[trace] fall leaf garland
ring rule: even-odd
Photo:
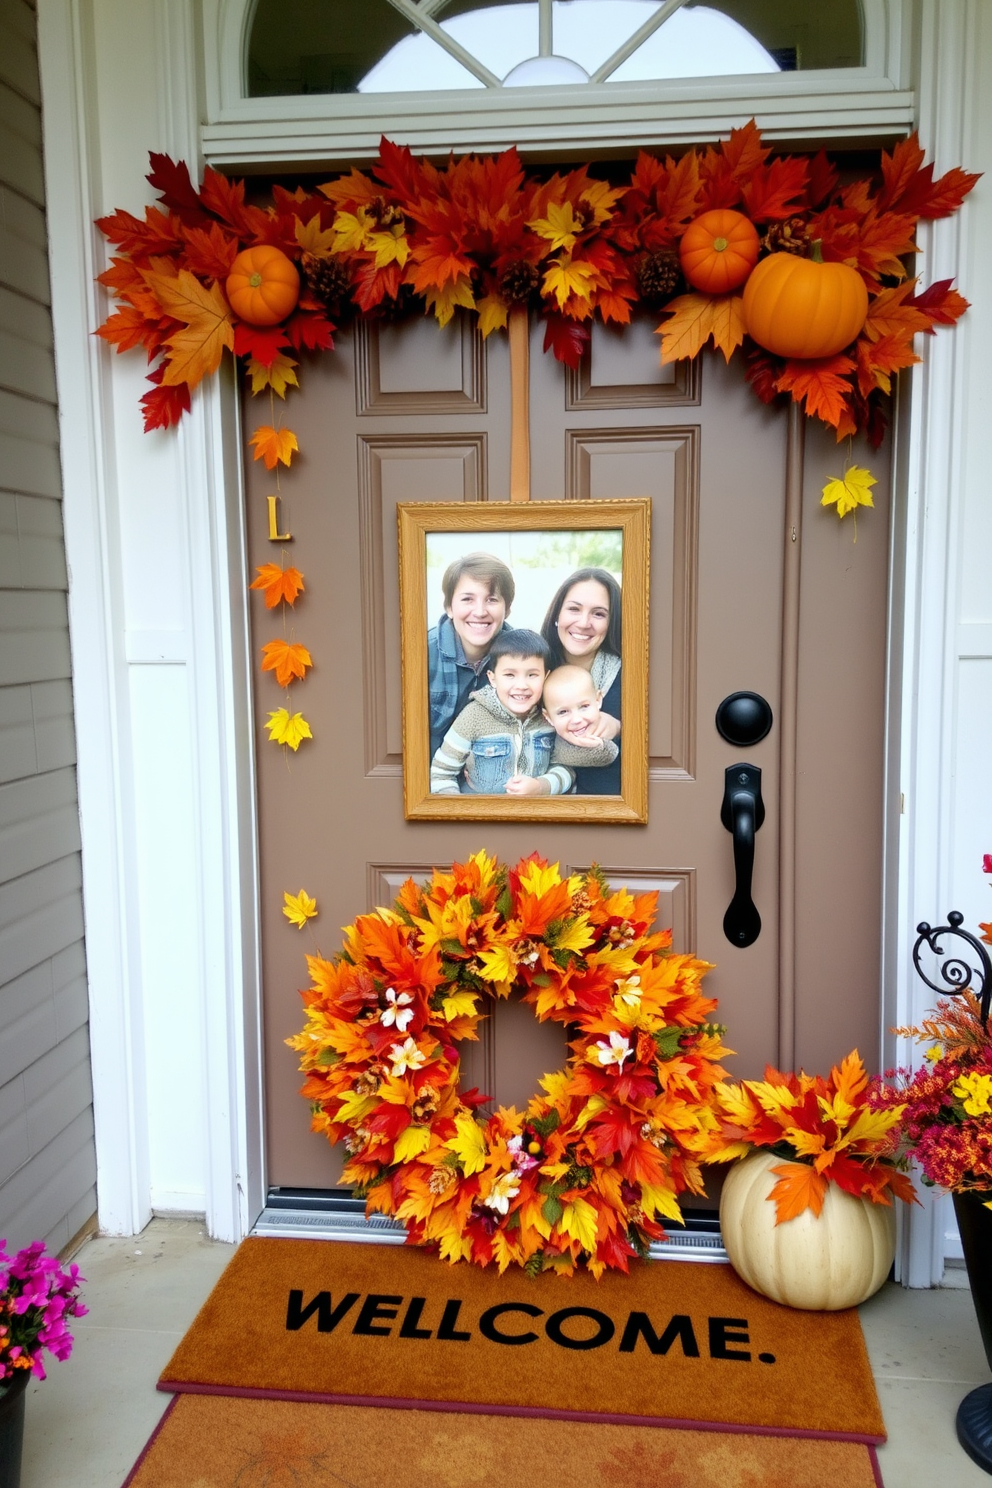
[[[661,1235],[664,1220],[680,1221],[678,1194],[703,1192],[699,1164],[716,1128],[712,1089],[723,1078],[721,1029],[709,1021],[716,1004],[699,990],[708,964],[670,951],[671,933],[649,933],[658,897],[611,890],[598,870],[566,877],[535,854],[510,869],[481,852],[446,872],[435,870],[426,887],[407,880],[393,906],[359,917],[345,932],[344,948],[333,960],[311,955],[306,1028],[286,1042],[300,1053],[314,1129],[348,1149],[342,1179],[365,1197],[368,1210],[397,1216],[406,1225],[411,1243],[435,1245],[444,1259],[568,1272],[583,1264],[598,1277],[609,1267],[623,1271]],[[517,991],[539,1020],[557,1022],[571,1031],[566,1069],[545,1075],[524,1112],[504,1107],[484,1116],[485,1095],[461,1088],[459,1044],[475,1037],[486,1006]],[[284,896],[286,917],[302,928],[316,908],[303,892]]]
[[[453,158],[441,168],[384,139],[371,172],[354,170],[312,191],[275,186],[269,207],[246,203],[244,186],[209,168],[196,189],[185,165],[153,152],[149,180],[160,196],[141,219],[120,210],[98,221],[117,251],[100,279],[120,303],[97,333],[121,352],[140,345],[155,365],[143,403],[146,429],[174,425],[189,408],[191,389],[216,369],[226,347],[245,360],[254,393],[267,388],[281,398],[296,382],[301,354],[332,350],[334,330],[356,314],[392,314],[421,305],[445,325],[458,307],[477,315],[483,336],[505,327],[512,306],[529,303],[545,322],[544,349],[576,368],[589,341],[592,320],[625,324],[639,306],[659,313],[663,362],[693,357],[711,342],[728,359],[743,347],[747,379],[763,402],[786,394],[845,437],[864,430],[876,446],[885,428],[884,398],[897,371],[918,361],[913,336],[956,321],[968,304],[947,280],[920,290],[905,268],[919,222],[953,214],[979,177],[955,167],[936,180],[915,135],[882,153],[878,175],[843,182],[825,154],[773,157],[752,120],[718,145],[662,158],[642,152],[627,182],[618,185],[594,179],[586,166],[545,178],[527,172],[513,148],[497,156]],[[704,211],[733,208],[754,223],[765,252],[819,252],[825,263],[845,263],[859,272],[870,295],[867,320],[851,347],[820,362],[778,359],[747,338],[740,294],[680,293],[677,249],[686,227]],[[298,304],[280,325],[259,327],[237,319],[222,289],[238,252],[262,244],[277,247],[299,267],[303,283]],[[268,426],[253,435],[257,458],[289,465],[296,441]]]

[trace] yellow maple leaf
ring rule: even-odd
[[[369,234],[368,220],[364,207],[359,207],[357,214],[341,210],[336,214],[333,225],[333,250],[337,253],[361,250],[366,247]]]
[[[509,948],[501,944],[497,944],[478,954],[481,976],[488,981],[502,984],[512,982],[516,974],[517,961]]]
[[[595,1249],[597,1233],[597,1211],[588,1201],[579,1197],[570,1203],[565,1203],[558,1225],[559,1230],[577,1241],[584,1250],[591,1253]]]
[[[289,467],[294,452],[298,452],[299,448],[297,437],[291,430],[283,429],[277,430],[271,426],[260,426],[247,442],[254,447],[254,460],[264,460],[266,469],[273,470],[279,461]]]
[[[363,1095],[351,1090],[342,1100],[336,1115],[336,1120],[345,1123],[356,1123],[373,1110],[377,1103],[374,1096]]]
[[[318,913],[316,900],[307,894],[302,888],[297,895],[291,895],[288,891],[284,893],[284,900],[283,913],[289,921],[300,929],[304,928],[308,920],[315,917]]]
[[[560,204],[552,202],[548,207],[547,216],[529,221],[527,226],[541,237],[549,241],[551,252],[561,249],[570,252],[585,225],[584,218],[576,218],[571,202],[566,202]]]
[[[461,1016],[473,1016],[477,1010],[476,996],[470,991],[453,992],[442,1000],[442,1010],[446,1021],[450,1022],[455,1018]]]
[[[313,736],[309,725],[301,713],[289,714],[287,709],[283,707],[268,714],[268,721],[265,726],[269,731],[270,741],[285,745],[296,752],[303,739],[312,739]]]
[[[575,920],[568,924],[557,936],[554,943],[557,950],[566,950],[579,953],[592,943],[594,936],[590,928],[587,914],[582,914]]]
[[[419,1126],[411,1124],[400,1135],[394,1144],[394,1162],[399,1163],[407,1162],[425,1151],[432,1141],[429,1127]]]
[[[317,257],[327,257],[330,253],[335,235],[333,229],[322,230],[320,224],[320,216],[318,212],[305,224],[297,217],[295,224],[296,241],[303,250]]]
[[[592,291],[598,279],[598,272],[593,265],[581,261],[573,263],[568,255],[563,259],[550,265],[545,275],[541,291],[546,294],[554,294],[559,307],[562,308],[573,294],[579,299],[590,300]]]
[[[186,383],[192,387],[218,367],[225,347],[233,350],[234,334],[229,308],[219,284],[215,283],[208,288],[190,271],[181,269],[176,277],[152,270],[145,271],[143,276],[166,313],[185,324],[185,329],[169,337],[170,356],[165,366],[163,385]]]
[[[457,305],[471,310],[475,308],[475,301],[470,281],[466,275],[459,275],[455,281],[447,283],[441,290],[432,285],[424,292],[428,308],[433,309],[439,324],[443,327],[450,321]]]
[[[878,482],[867,469],[851,465],[841,478],[831,478],[824,486],[821,498],[821,505],[825,506],[836,503],[838,517],[843,518],[849,511],[855,511],[859,505],[874,507],[870,488]]]
[[[674,1194],[667,1187],[641,1183],[641,1204],[648,1217],[652,1218],[658,1213],[676,1222],[682,1222],[681,1211]]]
[[[395,261],[402,268],[406,264],[409,254],[409,242],[402,232],[396,233],[389,231],[376,231],[368,234],[366,246],[375,252],[375,268],[380,269]]]
[[[614,188],[604,181],[594,181],[581,195],[580,200],[592,209],[594,224],[598,226],[612,216],[612,209],[618,199],[627,193],[627,187]]]
[[[506,327],[508,316],[508,308],[496,295],[488,295],[477,301],[477,309],[479,313],[479,322],[481,333],[485,340],[493,331]]]
[[[471,1115],[459,1115],[456,1119],[456,1136],[446,1143],[446,1148],[456,1155],[466,1177],[482,1171],[485,1166],[486,1154],[485,1138],[482,1129]]]
[[[280,398],[284,398],[288,385],[298,386],[298,380],[294,370],[298,362],[278,351],[273,359],[271,366],[267,366],[252,356],[249,360],[248,371],[251,381],[253,395],[270,387]]]

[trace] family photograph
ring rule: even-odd
[[[427,645],[431,795],[582,796],[619,796],[621,789],[622,707],[621,702],[623,533],[619,530],[552,530],[478,533],[435,532],[427,534]]]

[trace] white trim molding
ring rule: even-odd
[[[965,674],[960,664],[974,638],[958,620],[977,620],[985,643],[992,606],[987,578],[992,560],[986,479],[992,453],[987,407],[992,386],[987,355],[992,315],[982,299],[987,240],[992,228],[992,197],[985,177],[959,215],[930,225],[921,235],[923,283],[953,277],[976,302],[952,333],[925,339],[924,365],[912,374],[902,405],[907,416],[900,487],[905,501],[905,565],[892,576],[903,592],[897,600],[894,630],[902,631],[896,665],[898,724],[898,829],[890,834],[898,869],[894,909],[888,928],[888,972],[883,1005],[883,1057],[889,1065],[918,1065],[922,1051],[888,1033],[890,1026],[918,1023],[935,998],[915,974],[910,955],[918,922],[943,923],[950,908],[987,911],[979,851],[954,829],[961,816],[983,822],[992,844],[986,738],[975,722],[981,703],[980,681]],[[983,0],[921,0],[919,38],[919,131],[939,174],[956,163],[980,170],[992,157],[992,14]],[[911,1286],[928,1287],[942,1278],[949,1204],[926,1195],[924,1207],[911,1213],[900,1258],[903,1279]],[[960,741],[969,737],[985,752],[984,789],[961,778]],[[969,594],[961,579],[966,561],[985,577]]]
[[[107,312],[107,298],[93,278],[107,263],[106,245],[92,221],[121,203],[146,200],[147,151],[164,150],[200,170],[196,0],[39,0],[39,51],[44,97],[45,144],[70,603],[101,1229],[126,1235],[140,1230],[164,1195],[181,1195],[183,1209],[204,1212],[212,1236],[235,1241],[250,1228],[263,1202],[257,904],[240,442],[233,375],[201,392],[179,431],[145,436],[138,407],[144,369],[92,336]]]

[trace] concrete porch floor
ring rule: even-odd
[[[87,1281],[82,1293],[90,1315],[76,1322],[74,1355],[66,1363],[53,1363],[47,1381],[32,1381],[28,1391],[21,1488],[119,1488],[170,1399],[155,1390],[156,1378],[231,1256],[234,1247],[209,1240],[200,1221],[156,1218],[139,1238],[90,1240],[75,1258]],[[936,1481],[954,1482],[955,1488],[983,1488],[992,1480],[960,1450],[953,1423],[959,1401],[973,1385],[988,1382],[989,1373],[963,1272],[949,1271],[947,1287],[915,1293],[890,1284],[861,1308],[861,1317],[890,1440],[878,1453],[886,1488],[931,1488]]]

